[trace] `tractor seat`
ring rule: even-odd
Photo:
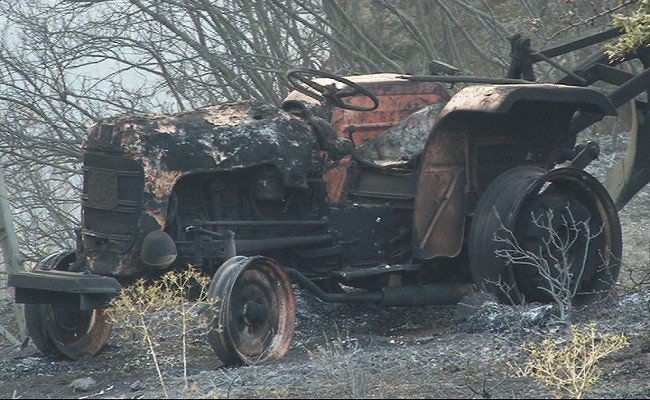
[[[429,135],[445,103],[436,103],[423,108],[415,112],[374,139],[369,140],[354,150],[353,158],[363,166],[385,170],[397,170],[412,169],[417,162],[418,158],[424,150]]]

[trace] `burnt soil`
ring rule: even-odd
[[[222,367],[200,335],[195,335],[190,347],[189,361],[190,397],[246,398],[255,397],[385,397],[488,398],[492,397],[535,398],[548,396],[548,392],[529,379],[517,377],[517,370],[526,360],[520,348],[522,343],[553,334],[550,328],[523,327],[518,314],[510,315],[510,308],[492,307],[463,322],[453,322],[453,307],[384,308],[364,306],[336,306],[324,304],[306,295],[299,295],[299,321],[293,347],[282,360],[264,365],[227,369]],[[67,361],[41,356],[30,346],[23,350],[3,350],[0,366],[0,397],[91,398],[120,398],[161,397],[162,392],[147,353],[136,338],[126,339],[117,334],[98,356],[80,361]],[[647,334],[650,291],[621,297],[579,312],[576,318],[577,323],[596,322],[600,330],[607,332],[626,332],[631,343],[630,347],[604,361],[605,376],[591,395],[595,397],[638,398],[650,397],[650,338]],[[181,358],[177,338],[167,332],[158,351],[171,396],[184,397]],[[97,383],[87,392],[73,393],[70,384],[74,379],[92,377]],[[530,305],[527,310],[535,314],[547,308]],[[131,388],[137,380],[143,385],[138,391]]]

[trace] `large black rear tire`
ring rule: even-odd
[[[495,294],[504,302],[552,302],[552,297],[548,292],[548,281],[536,267],[522,262],[508,262],[494,253],[508,245],[495,241],[495,235],[502,237],[512,232],[513,239],[526,251],[538,252],[548,238],[549,232],[533,223],[550,215],[554,216],[545,224],[560,234],[572,234],[563,231],[574,226],[583,227],[584,232],[572,231],[577,240],[565,251],[573,280],[570,284],[577,292],[574,302],[578,304],[590,303],[606,296],[611,292],[618,278],[622,248],[622,236],[616,207],[604,187],[592,176],[581,170],[565,168],[548,171],[535,167],[519,167],[508,170],[493,181],[482,194],[473,217],[468,238],[470,268],[475,284],[483,290]],[[543,251],[544,257],[553,257],[553,252]],[[586,239],[587,226],[594,238]],[[555,261],[548,258],[550,266]]]

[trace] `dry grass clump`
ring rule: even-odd
[[[321,365],[326,373],[337,386],[342,386],[342,396],[352,398],[358,398],[367,397],[370,385],[368,373],[363,367],[359,359],[362,352],[358,342],[349,338],[343,338],[339,333],[336,338],[330,339],[325,335],[325,343],[309,353],[312,360]]]
[[[122,289],[118,297],[114,299],[109,310],[110,318],[116,326],[120,326],[128,333],[140,336],[154,365],[159,381],[165,396],[169,397],[168,391],[158,357],[158,349],[161,345],[157,333],[164,329],[178,329],[181,337],[181,344],[180,348],[174,341],[164,341],[173,350],[180,349],[182,358],[183,374],[186,392],[189,388],[189,383],[187,375],[187,341],[189,333],[194,329],[207,329],[207,325],[201,316],[206,308],[214,308],[219,299],[209,297],[208,291],[211,279],[203,275],[196,268],[190,267],[180,271],[171,271],[163,275],[160,279],[150,282],[141,279],[133,284]],[[172,318],[159,318],[162,311],[169,313]],[[212,315],[217,313],[204,313]]]

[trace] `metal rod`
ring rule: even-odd
[[[637,76],[629,80],[611,92],[608,97],[614,106],[618,108],[650,88],[650,68],[647,68]]]
[[[588,72],[595,65],[601,63],[606,63],[609,65],[615,65],[609,61],[607,56],[602,49],[593,53],[573,68],[573,71],[577,73],[583,74],[583,72]],[[575,83],[570,75],[566,75],[554,83],[559,84],[573,85],[576,84]],[[592,78],[589,82],[590,84],[596,81]],[[585,75],[585,79],[589,76]]]
[[[10,278],[14,275],[25,271],[23,260],[20,252],[16,233],[13,220],[12,209],[8,196],[4,178],[4,169],[0,164],[0,246],[2,249],[5,267]],[[14,308],[15,319],[18,327],[20,339],[26,337],[27,333],[26,324],[23,305],[15,303]]]
[[[606,31],[575,40],[552,48],[547,49],[537,53],[533,53],[534,56],[542,55],[546,57],[554,57],[575,51],[596,44],[609,40],[621,35],[624,32],[619,28],[613,28]],[[535,63],[544,60],[545,59],[532,60]]]
[[[238,254],[247,253],[252,253],[275,250],[278,250],[290,247],[302,246],[320,244],[329,242],[333,240],[333,236],[329,235],[322,235],[320,236],[304,236],[284,238],[256,239],[243,239],[235,240],[236,249]]]
[[[635,75],[631,73],[622,70],[608,65],[602,64],[595,64],[589,72],[593,75],[595,79],[612,84],[617,85],[623,85],[629,80],[635,77]]]
[[[325,226],[328,222],[326,218],[321,220],[307,221],[293,220],[283,221],[279,220],[267,221],[253,221],[247,220],[235,221],[237,220],[229,221],[217,221],[197,220],[193,222],[198,225],[223,226],[293,226]]]
[[[307,236],[298,236],[282,238],[246,239],[233,239],[236,235],[231,231],[227,231],[222,233],[200,228],[193,228],[194,231],[210,235],[227,243],[227,249],[231,257],[236,254],[260,252],[264,251],[277,250],[289,247],[301,246],[318,244],[330,242],[335,238],[331,235]],[[192,244],[195,242],[189,241],[176,241],[177,245]]]
[[[354,303],[365,302],[381,304],[391,306],[434,305],[452,305],[457,304],[463,296],[472,292],[473,288],[471,284],[439,284],[386,287],[381,289],[377,292],[363,292],[341,293],[332,294],[324,292],[323,290],[301,273],[294,269],[285,269],[291,280],[312,293],[322,301],[336,303]]]
[[[590,141],[585,144],[583,149],[570,161],[569,166],[578,169],[583,169],[587,167],[593,160],[597,159],[600,153],[600,149],[597,143]]]
[[[479,77],[469,76],[452,76],[420,75],[403,75],[396,77],[398,78],[418,82],[431,82],[454,83],[473,83],[496,84],[530,84],[535,83],[528,81],[519,79],[503,78]]]
[[[650,87],[650,68],[648,68],[635,77],[629,80],[617,88],[608,95],[608,97],[615,108],[619,108],[624,104],[633,99],[645,91]],[[580,113],[575,116],[571,122],[570,129],[571,134],[580,132],[596,122],[600,121],[603,117],[603,114],[584,113]]]
[[[472,292],[473,288],[471,284],[428,284],[426,285],[396,286],[385,287],[381,289],[382,298],[381,304],[389,306],[406,306],[429,305],[454,305],[458,303],[462,297]]]
[[[294,269],[286,268],[285,270],[289,276],[290,279],[313,294],[322,301],[334,303],[355,303],[364,302],[377,303],[382,300],[382,294],[377,292],[347,293],[339,293],[333,294],[324,292],[323,290],[301,273]]]
[[[540,58],[556,68],[567,74],[569,76],[582,85],[586,85],[589,83],[585,79],[569,69],[556,62],[542,53],[535,53],[531,51],[531,55],[535,57],[535,56]]]
[[[193,232],[197,232],[206,234],[215,237],[219,239],[226,239],[226,238],[225,234],[221,232],[217,232],[201,228],[192,227],[191,231]]]
[[[9,274],[18,273],[24,271],[23,262],[19,249],[16,232],[13,221],[12,208],[8,198],[4,177],[4,170],[0,165],[0,233],[1,237],[0,244],[2,248],[6,268]]]

